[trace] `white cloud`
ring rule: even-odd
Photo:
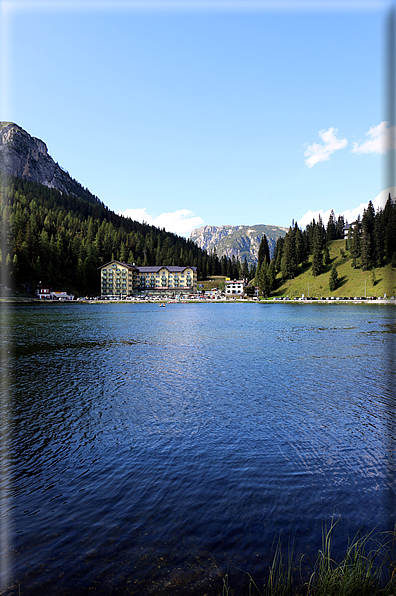
[[[352,152],[362,154],[369,154],[371,153],[382,154],[391,149],[396,149],[396,128],[395,126],[388,128],[388,122],[383,121],[377,126],[371,127],[365,135],[370,138],[360,144],[358,142],[354,142]]]
[[[324,142],[324,144],[315,143],[307,147],[304,155],[308,158],[304,161],[308,167],[311,168],[317,163],[324,161],[328,161],[331,154],[340,149],[346,147],[347,143],[347,139],[337,139],[336,135],[337,129],[329,128],[327,131],[323,129],[324,130],[319,131],[319,135]]]
[[[314,211],[310,210],[303,215],[298,221],[297,223],[300,228],[304,229],[314,218],[317,223],[320,215],[324,224],[326,225],[331,211],[331,208],[325,211],[321,210]]]
[[[187,237],[194,228],[202,226],[205,222],[201,217],[197,216],[191,211],[186,209],[182,209],[171,212],[165,212],[156,217],[153,217],[146,212],[146,208],[131,209],[133,208],[120,212],[118,214],[132,219],[141,223],[145,222],[151,225],[161,228],[165,228],[166,231],[174,233],[178,235]]]
[[[314,211],[310,210],[303,215],[297,222],[299,227],[303,229],[314,219],[318,221],[319,214],[321,216],[324,224],[326,227],[331,210],[330,208],[325,211],[321,210]],[[396,185],[379,192],[381,193],[371,200],[376,211],[380,208],[384,208],[389,195],[390,193],[393,200],[396,196]],[[367,208],[368,203],[368,202],[363,202],[357,207],[345,210],[340,213],[335,213],[336,217],[340,215],[344,216],[344,219],[350,223],[356,220],[359,214],[362,218],[363,210]]]

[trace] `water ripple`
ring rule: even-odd
[[[109,583],[124,593],[148,593],[169,582],[169,593],[203,577],[202,592],[218,591],[226,564],[251,565],[251,572],[266,570],[271,543],[276,532],[297,534],[297,546],[309,551],[320,541],[322,523],[334,514],[342,517],[346,532],[388,524],[386,498],[393,485],[389,472],[395,433],[391,412],[395,405],[391,359],[395,327],[391,311],[363,305],[333,309],[280,305],[174,305],[164,310],[152,305],[112,305],[16,308],[11,327],[14,343],[10,383],[13,417],[7,431],[12,434],[12,506],[7,509],[14,527],[13,575],[29,595],[50,589],[70,594],[92,587],[97,594]]]

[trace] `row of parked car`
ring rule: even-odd
[[[368,300],[383,300],[387,298],[381,297],[372,296],[364,297],[339,297],[329,296],[327,297],[320,297],[322,298],[314,297],[294,297],[293,301],[316,301],[320,300],[325,301],[346,301],[351,300],[349,301]],[[279,300],[290,301],[291,299],[287,296],[285,297],[274,297],[274,300]],[[389,299],[393,300],[396,298],[393,296]]]

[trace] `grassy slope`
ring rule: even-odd
[[[381,268],[373,269],[377,281],[373,284],[371,271],[364,271],[360,268],[355,269],[351,266],[352,260],[350,254],[345,251],[345,240],[337,240],[329,243],[329,250],[332,261],[323,274],[316,277],[312,275],[310,265],[303,270],[299,269],[299,275],[294,279],[283,283],[272,295],[277,296],[288,296],[292,298],[296,296],[308,295],[308,284],[310,297],[335,296],[346,297],[365,296],[365,280],[367,296],[384,296],[384,292],[389,297],[396,294],[396,273],[389,264]],[[330,270],[334,263],[336,264],[340,285],[334,292],[330,292],[329,287]],[[340,253],[344,249],[345,257]]]
[[[199,285],[202,284],[205,291],[208,291],[216,287],[218,288],[220,284],[224,282],[226,278],[227,277],[221,276],[211,276],[211,278],[203,281],[199,281]]]

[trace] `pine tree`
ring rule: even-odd
[[[383,212],[384,223],[385,233],[385,252],[388,259],[392,258],[394,252],[396,252],[396,204],[392,202],[390,193]]]
[[[268,297],[270,292],[270,282],[268,272],[269,267],[265,257],[264,260],[259,270],[258,277],[258,281],[259,293],[265,297]]]
[[[329,265],[331,263],[331,259],[329,250],[327,245],[326,244],[324,255],[324,261],[325,265]]]
[[[297,227],[297,224],[295,224],[295,236],[296,256],[296,260],[298,265],[300,264],[304,264],[306,261],[307,257],[305,244],[302,232],[301,232],[300,228]]]
[[[335,264],[333,264],[330,275],[329,282],[329,288],[331,292],[335,291],[337,288],[339,284],[338,274],[337,269]]]
[[[281,262],[283,250],[284,242],[284,238],[280,237],[278,237],[276,241],[274,253],[275,267],[277,273],[281,272]]]
[[[295,244],[295,238],[294,231],[291,227],[286,234],[282,253],[281,266],[282,276],[285,280],[294,278],[296,274],[297,268],[297,264]]]
[[[361,254],[361,228],[360,217],[359,215],[356,222],[353,226],[354,229],[350,228],[350,236],[348,235],[349,240],[348,241],[348,245],[353,261],[353,265],[355,269],[357,266],[357,260]]]
[[[321,226],[317,223],[314,231],[313,246],[312,272],[312,276],[317,276],[323,273],[324,266],[323,263],[323,238]]]
[[[258,261],[257,265],[258,269],[259,269],[264,261],[265,260],[267,261],[267,265],[269,265],[270,261],[270,254],[268,242],[265,234],[264,234],[261,240],[258,252]]]
[[[326,241],[328,242],[337,238],[337,229],[334,211],[332,210],[331,210],[328,221],[326,231]]]
[[[121,242],[120,253],[120,261],[124,263],[126,262],[127,258],[127,251],[126,247],[125,242]]]
[[[336,229],[336,238],[339,239],[343,239],[344,234],[344,230],[345,222],[344,216],[340,215],[339,215],[337,220]]]
[[[374,225],[374,238],[375,242],[374,253],[374,261],[376,267],[382,267],[384,263],[385,253],[385,230],[383,212],[381,211],[376,214]]]
[[[364,221],[362,222],[361,243],[361,261],[364,272],[368,270],[371,264],[372,242],[368,228]]]
[[[269,292],[273,292],[272,291],[275,287],[276,275],[275,266],[275,262],[272,258],[268,269]]]
[[[242,267],[242,278],[244,279],[248,279],[249,275],[249,270],[247,260],[245,256]]]
[[[361,257],[363,269],[366,270],[372,265],[374,258],[374,249],[375,245],[374,240],[374,229],[375,211],[371,201],[369,201],[367,209],[364,210],[361,225]]]

